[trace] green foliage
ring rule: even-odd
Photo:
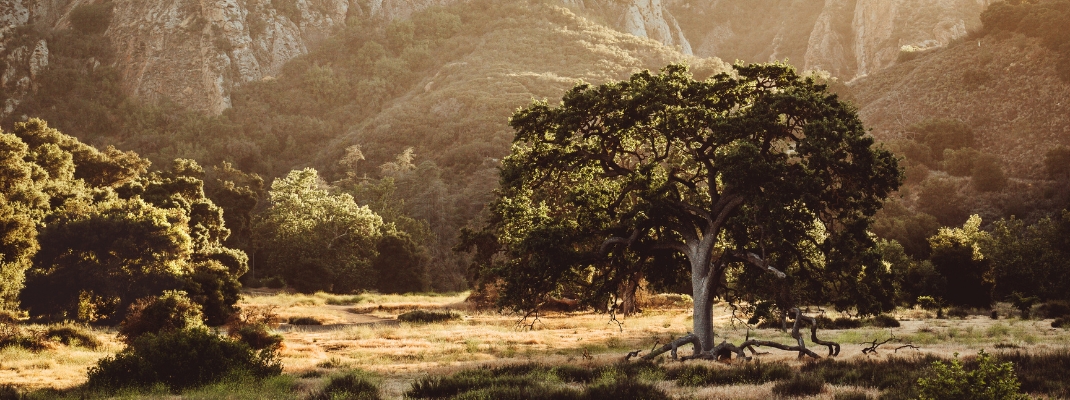
[[[994,296],[998,299],[1017,299],[1025,307],[1025,300],[1031,298],[1030,304],[1039,300],[1069,300],[1070,280],[1066,277],[1070,270],[1070,254],[1067,254],[1066,235],[1070,230],[1070,214],[1063,211],[1062,215],[1042,219],[1032,224],[1028,224],[1018,219],[1001,220],[994,223],[989,236],[982,246],[985,254],[992,260],[992,279],[994,283]]]
[[[776,383],[772,389],[773,394],[781,396],[803,397],[817,395],[824,391],[825,382],[819,376],[804,374],[797,374],[790,379]]]
[[[979,192],[991,192],[1002,191],[1007,185],[1008,179],[1002,167],[1001,162],[996,156],[989,154],[985,154],[978,157],[975,162],[971,171],[972,183]]]
[[[33,119],[15,125],[11,135],[4,134],[8,157],[22,157],[22,163],[9,163],[9,185],[4,197],[18,203],[0,202],[0,219],[6,206],[23,214],[22,218],[7,218],[8,227],[5,261],[9,252],[15,262],[17,249],[38,249],[25,273],[25,286],[18,298],[33,317],[48,320],[117,323],[132,300],[161,294],[166,290],[184,289],[203,307],[211,322],[225,321],[237,300],[238,286],[236,278],[246,271],[246,255],[222,245],[229,232],[224,226],[222,211],[203,195],[200,167],[188,160],[177,160],[169,171],[148,172],[149,162],[130,152],[123,152],[108,146],[103,152],[48,126],[44,121]],[[15,274],[5,288],[23,284],[23,273],[5,263],[2,272]],[[18,224],[33,221],[41,227],[38,233]],[[28,182],[36,192],[23,189]]]
[[[161,296],[141,298],[132,304],[119,328],[119,334],[127,343],[131,343],[139,337],[148,333],[156,334],[181,330],[199,328],[204,327],[204,316],[199,305],[191,301],[184,292],[176,291],[166,291]]]
[[[362,374],[355,371],[351,371],[344,374],[330,377],[325,387],[309,397],[310,400],[377,400],[381,398],[379,391],[378,386],[367,377]]]
[[[190,329],[142,335],[116,356],[104,358],[89,370],[87,388],[118,389],[132,387],[146,387],[161,383],[175,392],[220,381],[226,378],[248,374],[259,378],[281,374],[281,365],[278,360],[275,346],[255,352],[247,344],[222,338],[204,329]]]
[[[981,250],[982,243],[989,238],[988,234],[980,229],[981,219],[974,214],[961,228],[941,228],[938,234],[929,239],[933,250],[931,261],[937,272],[945,280],[937,295],[950,305],[985,308],[992,304],[991,292],[992,284],[986,277],[991,267],[991,260],[985,258]]]
[[[1000,400],[1013,399],[1025,399],[1029,398],[1019,392],[1020,385],[1014,371],[1014,364],[1009,362],[999,363],[992,359],[990,355],[981,350],[978,355],[979,363],[976,370],[967,371],[959,359],[953,359],[948,364],[938,360],[932,364],[933,374],[931,378],[923,377],[918,379],[919,398],[923,400],[936,399],[961,400],[972,399]]]
[[[385,233],[377,244],[377,255],[372,262],[372,266],[376,273],[378,281],[377,288],[381,293],[399,293],[426,292],[430,287],[427,271],[427,265],[429,258],[414,240],[407,233],[394,231]]]
[[[976,136],[971,127],[961,121],[948,119],[931,119],[922,122],[908,128],[908,131],[914,134],[918,142],[929,147],[932,152],[931,156],[933,160],[939,161],[943,159],[946,150],[957,150],[965,148],[976,148],[978,144]]]
[[[933,176],[923,181],[918,190],[917,210],[936,218],[941,226],[957,226],[962,224],[969,216],[964,206],[966,198],[960,191],[960,186],[955,180]]]
[[[168,289],[181,288],[181,276],[188,267],[187,258],[191,250],[190,238],[183,228],[188,220],[180,211],[153,207],[140,199],[123,200],[114,198],[82,209],[66,209],[50,216],[48,225],[39,235],[40,250],[35,258],[35,266],[27,273],[26,286],[21,295],[22,304],[34,315],[55,319],[67,319],[89,322],[118,322],[126,306],[135,299],[155,295]]]
[[[69,20],[72,27],[79,32],[87,34],[101,34],[106,31],[111,21],[113,5],[111,1],[104,1],[93,4],[83,4],[76,7],[69,13]]]
[[[320,291],[347,293],[362,289],[373,289],[376,281],[372,264],[383,225],[382,219],[365,206],[358,206],[349,194],[332,194],[320,179],[316,170],[310,168],[291,172],[287,177],[278,179],[272,184],[270,192],[271,205],[259,218],[257,230],[260,235],[259,242],[265,273],[280,275],[298,291],[309,293]]]
[[[452,311],[437,311],[416,310],[404,313],[398,316],[398,320],[403,322],[418,323],[433,323],[444,322],[454,320],[459,320],[462,316]]]

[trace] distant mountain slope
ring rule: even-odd
[[[955,119],[963,121],[974,129],[984,150],[999,155],[1011,176],[1041,178],[1043,156],[1047,150],[1057,145],[1070,145],[1070,83],[1060,78],[1056,68],[1063,60],[1059,54],[1042,45],[1041,39],[1027,37],[1021,34],[1005,32],[960,40],[947,48],[924,55],[854,82],[850,87],[863,120],[879,139],[894,139],[902,136],[911,125],[930,119]]]

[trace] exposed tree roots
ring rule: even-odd
[[[782,350],[798,352],[799,359],[805,356],[818,359],[822,357],[807,347],[800,331],[800,322],[804,321],[810,325],[810,338],[813,343],[828,347],[828,356],[837,356],[840,351],[840,345],[834,342],[822,340],[817,337],[817,322],[815,318],[803,315],[798,308],[792,308],[795,315],[795,322],[790,335],[799,343],[793,346],[786,345],[776,342],[764,340],[750,339],[748,334],[747,339],[738,346],[725,341],[704,352],[699,338],[693,334],[689,334],[671,341],[663,346],[656,348],[641,358],[645,360],[651,360],[662,354],[669,352],[672,359],[683,361],[697,359],[713,360],[730,359],[734,353],[737,358],[750,361],[752,357],[746,356],[746,351],[750,351],[753,356],[759,354],[754,347],[770,347]],[[678,356],[678,349],[690,343],[695,351],[691,356]]]

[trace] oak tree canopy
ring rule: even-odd
[[[510,119],[516,135],[511,154],[501,162],[501,187],[491,207],[492,215],[481,232],[465,232],[465,245],[477,248],[476,265],[479,278],[501,280],[501,304],[520,311],[533,310],[550,295],[572,294],[588,305],[605,309],[634,289],[637,278],[669,284],[690,278],[694,302],[694,333],[673,344],[693,343],[696,355],[708,357],[726,349],[741,355],[743,347],[772,344],[751,340],[736,347],[729,344],[715,345],[712,324],[713,303],[716,298],[774,303],[785,312],[798,305],[819,302],[869,315],[892,308],[892,288],[881,278],[888,274],[866,229],[885,197],[899,187],[902,174],[892,153],[875,146],[852,107],[841,102],[811,77],[800,77],[791,67],[777,63],[734,67],[735,71],[697,82],[683,65],[670,65],[657,74],[641,71],[626,81],[597,85],[581,84],[568,91],[557,108],[539,100]],[[809,355],[796,328],[797,351]],[[796,318],[814,321],[795,310]]]

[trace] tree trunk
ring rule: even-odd
[[[701,345],[702,349],[697,349],[696,353],[708,351],[714,348],[714,333],[712,323],[713,289],[712,284],[706,281],[713,279],[709,274],[705,278],[699,279],[693,279],[693,332]]]
[[[629,316],[641,311],[637,304],[636,294],[643,276],[641,273],[636,273],[621,283],[621,296],[622,302],[620,306],[621,313],[625,316]]]

